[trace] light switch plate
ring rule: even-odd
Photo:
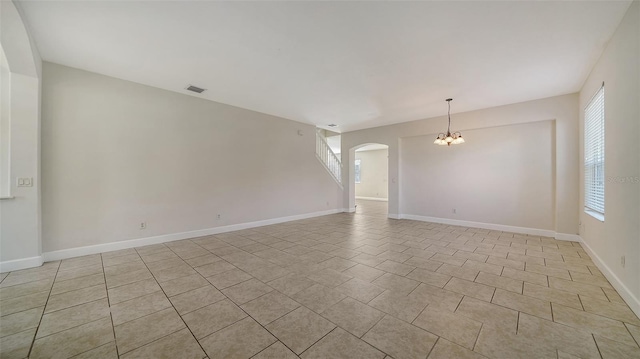
[[[33,185],[33,178],[18,178],[17,181],[17,186],[20,187],[32,187]]]

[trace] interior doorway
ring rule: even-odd
[[[356,213],[365,214],[365,215],[386,217],[388,213],[389,181],[388,159],[389,155],[388,146],[381,144],[366,144],[356,148],[355,153],[353,184],[356,208]]]

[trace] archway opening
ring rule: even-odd
[[[351,194],[353,200],[355,212],[362,215],[378,217],[387,217],[389,212],[388,208],[389,192],[389,149],[387,145],[376,143],[367,143],[352,148],[355,152],[353,168],[352,167],[353,174],[350,179],[353,190]]]

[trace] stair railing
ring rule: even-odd
[[[341,185],[341,175],[342,165],[340,159],[333,151],[327,143],[324,137],[320,133],[316,132],[316,155],[320,161],[326,168],[338,183]]]

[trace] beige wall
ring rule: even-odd
[[[636,0],[631,6],[598,62],[587,79],[580,94],[580,165],[580,173],[583,173],[583,141],[584,107],[604,81],[605,85],[605,198],[605,221],[601,222],[584,212],[584,177],[580,176],[580,194],[579,209],[581,224],[580,235],[615,278],[609,277],[610,281],[616,286],[616,277],[619,283],[616,288],[632,307],[640,315],[640,180],[640,86],[640,3]],[[626,256],[626,264],[624,269],[621,264],[621,256]]]
[[[342,190],[315,157],[315,130],[312,126],[213,102],[45,62],[43,82],[43,244],[45,252],[64,249],[195,230],[342,208]],[[147,222],[147,229],[139,230],[139,222]],[[298,136],[298,130],[303,130],[304,136]]]
[[[356,159],[361,159],[361,182],[355,184],[355,193],[356,197],[363,197],[384,199],[388,198],[388,149],[382,149],[380,150],[360,151],[356,153]]]
[[[461,145],[448,147],[433,145],[433,136],[420,136],[403,138],[401,142],[400,181],[403,213],[413,215],[550,230],[554,230],[555,213],[554,188],[554,120],[465,131],[463,134],[467,142]]]
[[[465,136],[473,130],[490,129],[496,127],[514,125],[553,120],[555,126],[554,135],[550,140],[554,151],[553,166],[550,170],[553,184],[553,232],[575,235],[578,230],[578,147],[578,94],[570,94],[561,96],[469,112],[452,114],[452,129],[463,132]],[[342,160],[345,165],[343,174],[345,207],[353,208],[354,189],[352,185],[353,178],[354,148],[367,143],[381,143],[389,146],[389,213],[391,217],[417,214],[409,212],[415,210],[414,205],[409,205],[416,193],[404,183],[416,183],[415,179],[403,177],[414,174],[401,172],[401,164],[405,157],[401,144],[409,137],[426,136],[427,143],[435,149],[439,147],[432,144],[436,134],[447,128],[446,116],[435,118],[344,133],[342,137]],[[471,154],[473,146],[470,137],[466,143],[453,148],[442,149]],[[499,220],[498,224],[518,226],[518,222],[505,218]],[[510,152],[511,148],[506,145],[497,147],[497,151]],[[509,202],[496,202],[495,207],[510,206]],[[468,216],[469,220],[480,222],[480,218]],[[540,224],[545,228],[550,221],[546,220]],[[448,168],[457,169],[454,161]],[[470,176],[474,173],[465,173],[464,176]],[[443,100],[443,111],[446,104]],[[527,190],[522,186],[522,192]]]

